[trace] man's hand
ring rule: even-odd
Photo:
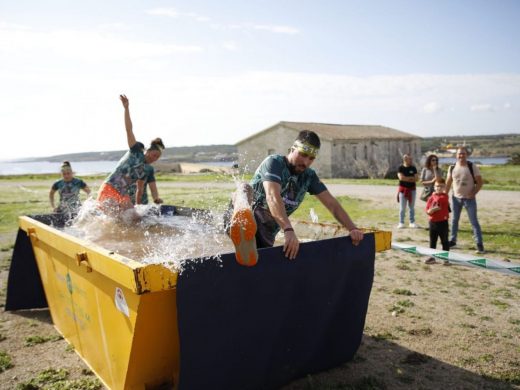
[[[350,235],[353,245],[357,246],[364,237],[364,235],[362,231],[356,228],[355,228],[351,230],[350,231]]]
[[[129,105],[129,101],[127,97],[125,96],[127,95],[120,95],[120,99],[122,103],[124,108],[127,109],[128,109]]]
[[[164,201],[160,198],[156,198],[155,200],[154,198],[154,203],[157,204],[162,204],[163,202]]]
[[[285,233],[284,231],[285,239],[284,245],[283,247],[283,251],[286,257],[292,260],[296,258],[299,248],[300,243],[294,231],[286,231]]]

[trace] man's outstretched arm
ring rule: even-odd
[[[291,259],[295,258],[299,249],[299,241],[293,229],[286,232],[286,229],[292,229],[290,221],[287,215],[283,201],[281,197],[281,185],[275,182],[264,181],[263,184],[265,190],[267,203],[272,216],[284,232],[285,240],[283,249],[285,256]]]

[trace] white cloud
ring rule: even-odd
[[[27,26],[19,24],[11,23],[4,22],[0,21],[0,30],[5,30],[3,29],[10,30],[28,30],[31,28]]]
[[[195,13],[191,12],[180,12],[174,8],[155,8],[144,11],[148,14],[155,16],[164,16],[174,18],[187,17],[199,22],[207,22],[211,20],[209,17]]]
[[[507,102],[505,102],[503,107],[506,111],[507,110],[511,109],[512,105],[511,107],[511,103]]]
[[[287,34],[292,35],[299,34],[300,30],[294,27],[281,25],[268,25],[248,23],[221,24],[217,23],[212,23],[211,26],[213,29],[222,30],[240,30],[245,31],[260,30],[278,34]]]
[[[270,25],[254,25],[253,28],[257,30],[264,30],[275,33],[290,34],[299,34],[300,32],[299,30],[295,28],[290,26]]]
[[[119,61],[166,57],[176,53],[195,53],[203,51],[202,47],[194,45],[187,45],[168,43],[160,43],[130,40],[112,33],[100,31],[60,30],[45,32],[29,30],[17,30],[11,29],[3,31],[0,35],[0,54],[6,55],[9,60],[13,56],[26,61],[31,58],[38,59],[36,63],[44,63],[48,60],[77,59],[94,63],[100,63],[108,61]]]
[[[169,17],[176,18],[180,16],[180,13],[174,8],[154,8],[152,9],[146,10],[145,13],[150,15],[157,16],[165,16]]]
[[[263,24],[243,23],[233,23],[229,24],[213,23],[210,26],[215,29],[244,30],[261,30],[279,34],[288,34],[292,35],[300,33],[300,30],[292,26]],[[159,7],[144,11],[149,15],[158,16],[164,16],[174,18],[187,17],[199,22],[208,22],[212,20],[209,17],[192,12],[180,12],[175,8],[169,8]]]
[[[491,112],[495,111],[494,107],[490,104],[478,104],[470,106],[470,111],[477,112]]]
[[[222,47],[227,50],[231,51],[235,51],[239,48],[238,47],[236,43],[232,41],[230,41],[222,43]]]
[[[441,105],[437,102],[430,102],[423,106],[423,111],[428,114],[433,114],[438,112],[442,110],[443,109]]]
[[[102,72],[89,72],[93,67],[82,67],[77,74],[45,69],[23,73],[12,67],[0,73],[0,129],[10,129],[3,134],[5,144],[16,144],[21,134],[32,141],[24,145],[23,156],[16,150],[5,150],[2,158],[57,154],[71,152],[124,149],[125,145],[120,104],[116,96],[123,91],[131,99],[134,127],[139,140],[146,141],[160,135],[169,146],[221,143],[234,143],[281,120],[303,121],[348,124],[379,124],[423,136],[453,134],[487,134],[497,131],[505,132],[518,131],[520,112],[513,110],[499,110],[493,115],[473,115],[467,109],[475,102],[484,102],[491,107],[502,107],[505,101],[513,107],[520,105],[520,74],[446,75],[419,74],[358,77],[349,75],[284,72],[264,72],[246,71],[211,75],[183,72],[169,66],[164,45],[150,46],[128,38],[109,35],[113,42],[101,50],[105,59],[114,59],[115,67],[101,66]],[[19,38],[12,43],[31,51],[43,44],[42,53],[70,49],[74,56],[80,56],[76,51],[89,46],[80,41],[91,35],[68,32],[72,41],[65,40],[63,31],[51,37],[62,43],[46,44],[38,33],[27,32],[23,39]],[[9,59],[12,49],[0,35],[0,57]],[[89,40],[91,45],[102,45],[106,34],[93,34],[98,38]],[[144,64],[137,70],[126,66],[126,62]],[[68,47],[65,43],[72,45],[79,38],[80,48]],[[105,53],[109,50],[119,50],[117,46],[126,48],[123,52]],[[228,41],[228,50],[234,48],[234,41]],[[424,115],[425,112],[438,112],[438,115]],[[54,142],[60,139],[71,140],[66,143]],[[42,62],[45,57],[35,56]],[[166,66],[158,66],[164,60]]]

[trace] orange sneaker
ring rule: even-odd
[[[255,236],[257,227],[253,213],[249,208],[236,210],[231,218],[230,231],[230,237],[235,247],[235,254],[237,262],[242,265],[248,266],[252,266],[256,265],[258,259],[258,255]]]

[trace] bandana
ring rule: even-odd
[[[69,171],[72,172],[72,169],[70,165],[65,164],[61,166],[61,172],[65,172]]]
[[[306,142],[303,142],[299,140],[295,140],[293,146],[295,149],[302,153],[304,153],[312,157],[317,157],[318,152],[319,150],[320,149]]]
[[[161,145],[157,144],[152,144],[149,149],[152,150],[156,150],[160,152],[161,154],[164,148]]]

